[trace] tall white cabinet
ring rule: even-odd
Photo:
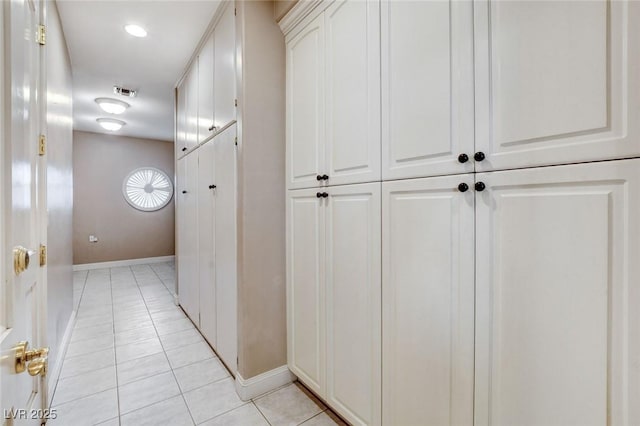
[[[279,22],[287,41],[287,270],[289,366],[296,376],[351,424],[392,425],[623,425],[640,423],[640,351],[640,120],[640,41],[632,29],[640,25],[640,6],[637,2],[373,1],[300,2]]]

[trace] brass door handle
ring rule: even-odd
[[[42,375],[46,375],[47,363],[49,348],[43,348],[28,350],[28,341],[21,341],[14,347],[15,351],[15,371],[18,375],[28,369],[30,375],[34,376],[39,374]]]
[[[14,265],[14,271],[16,275],[19,275],[26,270],[29,266],[31,258],[35,255],[35,252],[27,249],[21,246],[17,246],[13,249]]]

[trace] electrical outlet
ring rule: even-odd
[[[93,243],[97,243],[98,242],[98,238],[94,235],[90,235],[89,238],[89,242]]]

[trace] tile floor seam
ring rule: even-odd
[[[119,412],[119,417],[122,417],[136,412],[140,410],[145,409],[151,406],[162,403],[179,396],[179,394],[174,394],[176,395],[172,395],[160,400],[134,409],[123,413]]]
[[[319,416],[320,416],[328,410],[325,409],[319,413],[300,423],[298,426],[301,426],[308,422],[309,422],[313,419]]]
[[[192,422],[195,426],[196,422],[195,419],[188,404],[180,386],[179,383],[167,354],[157,329],[156,325],[152,317],[152,323],[159,341],[161,347],[166,359],[169,364],[171,373],[175,381],[179,391],[179,393],[186,407]],[[148,308],[147,302],[141,290],[137,279],[134,272],[133,274],[135,283],[143,299],[145,307],[151,316],[151,313]],[[175,397],[175,395],[171,397]]]
[[[186,391],[182,391],[182,386],[181,388],[179,381],[178,384],[179,388],[180,388],[182,393],[188,393],[202,388],[216,383],[221,381],[224,380],[232,378],[231,376],[226,376],[228,377],[223,377],[207,383],[203,385],[200,385],[194,388],[190,389]],[[177,369],[182,368],[181,366]],[[197,362],[201,362],[203,361],[199,361]],[[202,360],[205,361],[207,360]],[[177,381],[177,376],[176,379]]]
[[[117,361],[117,355],[115,337],[115,315],[113,301],[113,294],[112,271],[109,267],[109,284],[111,297],[112,315],[113,340],[114,356],[115,369],[116,381],[116,396],[118,416],[118,425],[121,425],[120,418],[120,406],[119,387]]]
[[[243,401],[243,404],[240,405],[220,413],[215,415],[215,416],[208,418],[204,420],[199,423],[196,423],[196,426],[198,426],[209,421],[217,418],[230,412],[246,406],[252,402],[250,401]]]
[[[259,406],[252,400],[251,401],[254,405],[258,411],[269,425],[272,426],[273,426],[271,422],[270,422],[265,414],[266,413],[263,413]]]
[[[101,390],[99,391],[84,395],[80,397],[69,400],[59,404],[53,405],[52,404],[52,408],[55,408],[70,403],[99,394],[113,389],[117,389],[117,386],[112,386],[114,387],[109,387]]]

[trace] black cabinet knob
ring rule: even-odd
[[[469,159],[468,155],[463,153],[458,156],[458,161],[461,163],[466,163]]]
[[[183,189],[182,194],[186,194],[187,192],[188,191],[184,190]]]
[[[323,192],[322,195],[323,198],[327,198],[329,194],[327,192]]]
[[[480,192],[484,190],[485,190],[486,186],[483,182],[476,182],[475,185],[475,190]]]
[[[323,175],[322,176],[322,180],[328,180],[329,178],[329,176],[325,174]]]
[[[323,176],[321,175],[317,175],[316,179],[318,180],[316,181],[320,181],[323,180]]]
[[[460,183],[458,186],[458,190],[461,192],[466,192],[469,188],[469,186],[465,183]]]
[[[186,146],[185,148],[184,146],[182,149],[183,152],[187,150]]]
[[[216,185],[211,184],[213,185],[209,185],[209,189],[215,189],[216,187]]]
[[[320,198],[324,195],[320,192],[317,192],[316,195],[317,198]]]
[[[474,154],[474,157],[475,161],[483,161],[485,158],[485,154],[483,152],[479,151]]]

